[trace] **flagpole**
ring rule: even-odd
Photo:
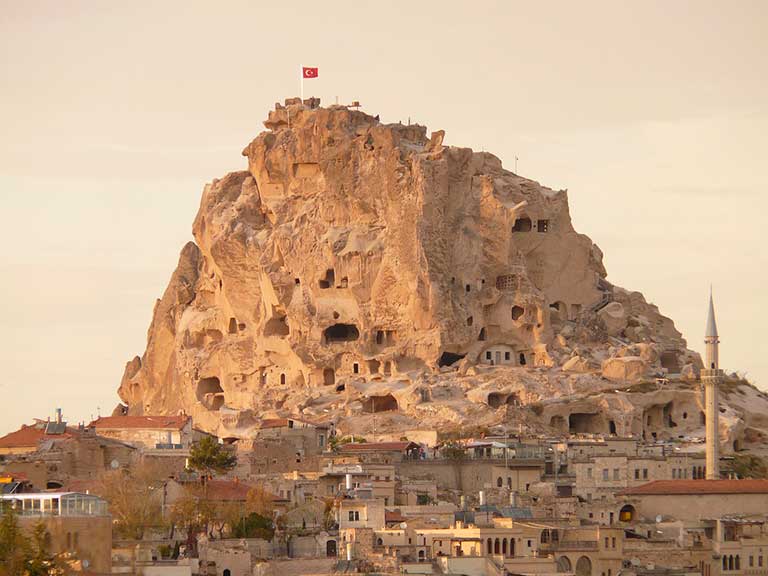
[[[303,65],[300,65],[300,89],[301,101],[303,105],[304,95],[303,84],[304,76],[303,69]]]

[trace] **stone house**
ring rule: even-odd
[[[110,416],[108,417],[100,417],[89,425],[99,435],[129,443],[135,446],[147,449],[178,449],[189,448],[193,441],[197,439],[190,416]],[[197,434],[202,438],[202,432]]]

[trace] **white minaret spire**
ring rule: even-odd
[[[705,389],[706,471],[706,479],[711,480],[719,479],[719,399],[718,386],[722,377],[722,372],[719,368],[719,342],[712,293],[710,288],[709,307],[705,335],[705,367],[701,372],[701,378]]]

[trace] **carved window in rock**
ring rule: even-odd
[[[531,218],[526,217],[516,219],[512,229],[513,232],[530,232],[532,228],[532,223]]]
[[[500,290],[507,290],[505,291],[514,290],[517,288],[517,277],[513,274],[509,274],[505,275],[497,276],[496,283],[496,288]]]

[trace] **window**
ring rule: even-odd
[[[490,351],[486,351],[486,358],[487,360],[491,360],[492,358],[492,352]]]
[[[503,481],[502,477],[498,477],[497,480],[497,487],[501,488],[503,485]]]
[[[647,479],[648,477],[648,471],[647,469],[643,469],[643,479]]]
[[[605,548],[608,548],[609,546],[609,538],[607,537],[605,537]]]
[[[354,374],[358,374],[359,372],[359,364],[357,363],[353,363],[353,372]]]
[[[672,469],[672,479],[677,479],[677,469]]]
[[[537,222],[537,231],[540,233],[545,233],[549,231],[549,220],[547,219],[539,219]]]
[[[609,470],[607,469],[603,469],[602,472],[602,478],[604,481],[608,481],[609,477]]]
[[[614,537],[612,537],[612,546],[610,547],[615,548],[616,548],[616,538]]]
[[[754,557],[755,556],[751,555],[749,557],[749,567],[753,567],[754,565]]]
[[[505,361],[509,361],[510,359],[510,353],[509,351],[505,351],[504,356]]]
[[[639,469],[635,469],[634,472],[634,478],[637,480],[641,479],[640,478],[640,471]]]
[[[593,470],[592,468],[588,468],[587,471],[587,477],[590,479],[592,479],[593,475]]]
[[[619,469],[613,469],[613,480],[619,480]]]
[[[348,520],[352,522],[358,521],[360,520],[359,511],[349,511],[348,514]]]

